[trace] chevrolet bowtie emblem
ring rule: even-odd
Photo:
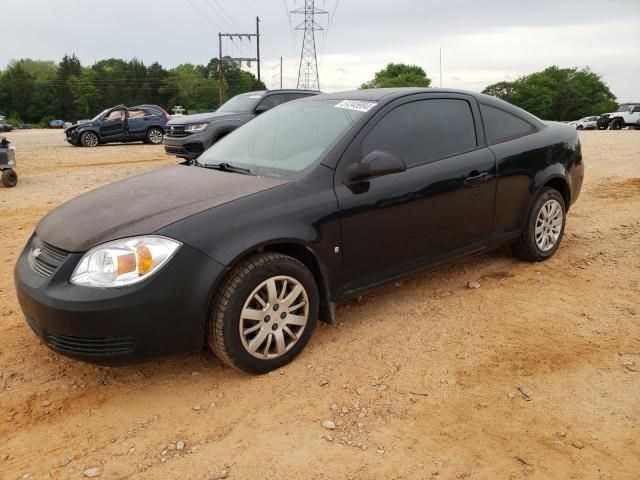
[[[41,255],[42,251],[41,248],[35,248],[32,253],[32,256],[37,259]]]

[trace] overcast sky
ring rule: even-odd
[[[329,11],[333,16],[317,20],[328,30],[317,33],[321,90],[332,91],[356,88],[389,62],[413,63],[423,67],[435,86],[439,86],[439,47],[443,48],[443,87],[479,90],[490,84],[540,70],[550,65],[589,67],[603,77],[620,101],[640,101],[640,0],[403,0],[383,1],[361,0],[316,0],[316,7]],[[158,61],[167,68],[183,63],[207,63],[210,58],[218,55],[218,31],[254,32],[256,14],[261,18],[262,77],[269,88],[279,87],[279,57],[284,56],[284,87],[295,87],[303,33],[291,30],[303,20],[301,16],[288,16],[287,11],[303,5],[303,0],[109,0],[105,2],[86,0],[1,0],[0,5],[0,68],[4,68],[10,59],[26,57],[59,61],[65,53],[76,53],[85,66],[103,58],[118,57],[128,59],[136,57],[147,63]],[[227,41],[224,54],[247,57],[255,46],[245,41],[239,46]]]

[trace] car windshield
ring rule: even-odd
[[[93,122],[97,121],[110,109],[105,109],[97,115],[92,119],[89,121]]]
[[[364,112],[342,107],[345,103],[338,100],[302,100],[285,104],[265,113],[225,137],[210,148],[199,158],[198,162],[209,166],[224,164],[249,170],[252,174],[278,177],[294,175],[315,163],[327,151],[332,147]]]
[[[228,112],[239,113],[252,111],[258,102],[263,96],[261,93],[256,92],[247,94],[237,95],[226,102],[216,111],[221,112]]]

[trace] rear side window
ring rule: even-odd
[[[146,116],[160,116],[162,115],[160,111],[153,109],[147,109],[145,113]]]
[[[365,155],[376,150],[388,152],[399,157],[410,167],[473,150],[477,147],[476,133],[471,109],[468,101],[456,99],[430,99],[417,101],[402,105],[389,112],[369,133],[362,144],[362,154]]]
[[[480,105],[487,141],[489,145],[500,143],[512,139],[527,135],[535,131],[535,127],[521,118],[499,109],[482,104]]]

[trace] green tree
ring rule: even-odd
[[[483,93],[495,96],[520,107],[543,119],[561,121],[572,120],[613,110],[617,107],[616,98],[598,74],[592,72],[587,68],[580,69],[574,68],[561,68],[552,65],[543,71],[524,76],[512,82],[501,82],[491,85],[484,89]]]
[[[423,68],[415,65],[399,64],[389,63],[386,68],[375,73],[374,79],[361,85],[360,89],[399,87],[429,87],[431,83],[431,79],[427,77],[426,73]]]
[[[74,99],[75,108],[79,116],[86,117],[90,117],[99,109],[101,97],[100,92],[95,85],[97,74],[94,70],[83,66],[79,76],[71,76],[68,81],[70,89]]]
[[[81,71],[81,63],[74,53],[70,56],[66,54],[58,65],[56,84],[57,95],[61,106],[57,116],[66,120],[77,120],[78,118],[75,109],[74,99],[68,83],[69,78],[73,76],[78,77]]]

